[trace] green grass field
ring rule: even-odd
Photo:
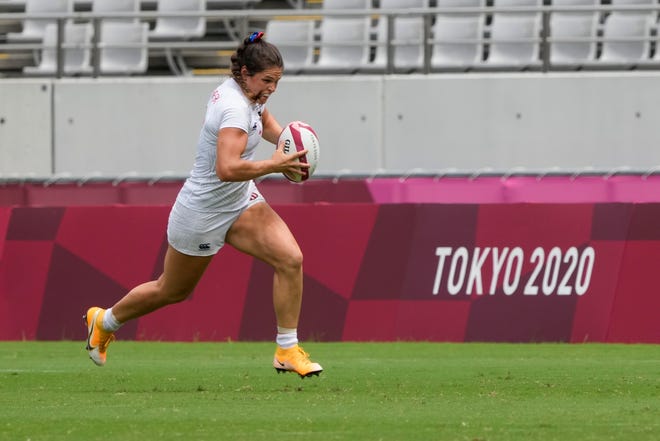
[[[110,347],[108,364],[102,368],[94,366],[79,342],[1,342],[0,347],[0,440],[251,440],[465,440],[469,441],[502,440],[660,440],[660,345],[539,344],[311,343],[304,346],[326,369],[322,376],[303,379],[294,374],[278,375],[271,366],[274,345],[266,343],[160,343],[116,342]]]

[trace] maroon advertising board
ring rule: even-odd
[[[621,342],[660,343],[658,268],[660,256],[660,203],[543,203],[487,204],[415,203],[380,204],[366,203],[306,203],[273,205],[295,234],[304,253],[304,298],[300,332],[303,338],[325,341],[391,341],[395,340],[525,342]],[[90,305],[110,306],[137,284],[156,278],[161,273],[169,206],[97,206],[41,207],[0,207],[0,340],[40,340],[83,339],[86,334],[80,317]],[[227,246],[216,256],[191,298],[125,325],[117,335],[124,339],[178,341],[273,340],[275,326],[271,297],[273,269]]]

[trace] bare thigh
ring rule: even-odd
[[[117,321],[124,322],[140,317],[166,305],[185,300],[194,289],[211,260],[213,256],[190,256],[179,252],[169,245],[164,261],[164,270],[160,277],[156,280],[144,283],[134,288],[118,302],[112,308]]]
[[[158,280],[158,284],[165,293],[176,296],[177,295],[187,296],[196,286],[214,256],[192,256],[184,254],[176,250],[169,244],[168,249],[165,256],[163,273]]]
[[[239,250],[257,258],[276,268],[280,266],[289,264],[293,261],[302,261],[302,253],[293,235],[286,224],[267,203],[263,202],[253,205],[242,213],[227,233],[226,242]]]

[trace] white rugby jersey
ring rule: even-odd
[[[261,139],[263,130],[261,115],[264,108],[263,104],[252,103],[244,94],[239,84],[232,78],[228,78],[213,91],[208,102],[204,123],[199,136],[194,166],[177,197],[177,202],[191,209],[209,212],[231,211],[243,208],[248,202],[249,181],[237,182],[222,182],[216,174],[217,153],[216,149],[219,130],[226,127],[238,128],[248,133],[247,147],[241,157],[247,160],[253,159],[256,148]]]

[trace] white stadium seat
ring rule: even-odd
[[[206,18],[201,15],[196,17],[186,16],[162,16],[157,18],[154,28],[148,32],[148,40],[152,41],[167,41],[188,40],[201,39],[206,33]],[[206,10],[206,0],[157,0],[157,11],[170,13],[187,12],[202,12]],[[172,73],[179,75],[188,74],[189,70],[187,66],[184,57],[180,51],[167,48],[165,51],[165,56],[169,67]]]
[[[481,64],[483,59],[483,40],[485,24],[485,13],[466,13],[436,14],[432,31],[433,43],[431,57],[431,69],[468,69]],[[437,6],[442,8],[459,7],[485,7],[485,0],[437,0]]]
[[[366,9],[371,7],[371,0],[323,0],[321,3],[321,7],[324,9]]]
[[[265,39],[277,46],[281,53],[284,61],[285,70],[288,72],[299,72],[311,66],[313,62],[314,32],[314,28],[315,24],[313,20],[282,20],[272,19],[267,24],[265,32]]]
[[[549,34],[551,39],[566,40],[564,41],[550,41],[550,62],[552,66],[561,67],[578,68],[592,62],[596,59],[597,41],[596,41],[600,20],[600,12],[555,12],[551,14]],[[596,6],[600,4],[600,0],[553,0],[553,6]]]
[[[56,23],[56,20],[42,19],[25,19],[22,24],[22,28],[21,32],[11,33],[7,33],[7,40],[11,42],[17,42],[26,41],[37,42],[43,39],[45,31],[47,25]],[[72,0],[26,0],[25,7],[25,14],[72,13],[74,5]]]
[[[655,21],[651,14],[645,13],[612,12],[605,20],[603,31],[603,37],[602,52],[598,62],[605,65],[625,67],[633,67],[650,59],[650,45],[651,29]]]
[[[615,6],[628,5],[632,5],[630,6],[637,5],[656,5],[656,0],[610,0],[610,3]]]
[[[90,63],[91,59],[91,47],[93,31],[93,26],[89,23],[76,24],[72,23],[67,23],[64,28],[63,51],[63,73],[68,75],[81,74],[88,74],[92,71]],[[57,69],[57,24],[48,24],[45,30],[43,42],[44,48],[41,52],[41,60],[37,66],[27,66],[23,68],[23,72],[27,75],[52,75],[56,73]]]
[[[103,14],[110,14],[114,12],[140,12],[140,0],[92,0],[92,12]],[[103,22],[123,22],[136,23],[140,20],[137,18],[104,18]]]
[[[369,42],[370,28],[370,22],[368,18],[347,18],[325,17],[322,21],[320,26],[319,57],[315,67],[324,70],[329,70],[345,72],[354,72],[363,67],[368,66],[370,54]]]
[[[541,66],[540,53],[540,35],[543,15],[539,12],[494,12],[492,16],[489,51],[485,64],[490,67],[511,68],[522,69]],[[542,6],[542,0],[494,0],[494,6],[498,7],[519,6]]]
[[[154,29],[149,32],[149,39],[158,40],[172,40],[181,39],[185,40],[203,37],[206,31],[206,18],[201,16],[199,17],[169,16],[171,17],[157,17]],[[180,12],[202,12],[206,10],[206,0],[157,0],[157,12],[164,12],[173,13]]]
[[[319,45],[319,57],[313,68],[317,70],[343,72],[355,72],[369,64],[370,52],[369,42],[370,38],[370,17],[350,17],[326,16],[321,20],[319,31],[320,36]],[[371,5],[371,0],[324,0],[321,7],[326,10],[341,9],[368,9]]]
[[[138,74],[146,72],[148,65],[148,50],[147,46],[148,40],[148,23],[137,23],[109,22],[102,24],[101,28],[100,49],[100,61],[99,68],[101,74]]]
[[[392,42],[393,48],[393,65],[395,69],[408,71],[422,68],[424,61],[424,19],[420,16],[394,17]],[[376,48],[376,55],[373,63],[373,67],[384,68],[387,64],[387,52],[388,28],[387,17],[381,16],[378,23],[377,32],[377,40],[379,44]],[[380,0],[380,9],[397,9],[426,8],[430,5],[428,0]]]

